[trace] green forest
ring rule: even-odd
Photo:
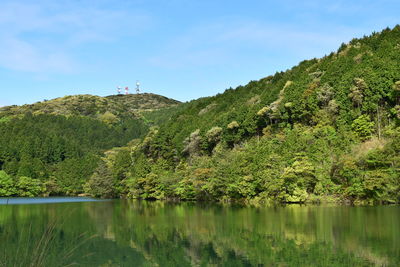
[[[322,58],[306,60],[289,70],[234,88],[229,88],[224,93],[183,103],[160,97],[155,100],[143,99],[148,105],[132,104],[125,112],[123,108],[133,101],[116,95],[103,101],[112,101],[113,105],[82,98],[78,104],[70,99],[65,101],[53,100],[21,107],[8,107],[0,109],[0,196],[76,195],[85,194],[95,197],[110,198],[118,197],[144,199],[220,201],[225,202],[237,201],[251,204],[272,203],[338,202],[359,204],[400,203],[400,25],[350,42]],[[165,103],[154,106],[154,102]],[[89,107],[81,110],[82,105]]]
[[[93,173],[100,161],[102,153],[111,148],[125,145],[133,139],[143,137],[148,131],[153,122],[143,116],[140,112],[147,112],[163,107],[173,106],[179,102],[164,97],[151,94],[141,95],[120,95],[103,98],[89,95],[69,96],[48,101],[39,102],[31,105],[4,107],[0,109],[0,196],[6,197],[11,196],[33,197],[43,195],[78,195],[84,193],[84,185]],[[125,106],[127,112],[122,112]]]

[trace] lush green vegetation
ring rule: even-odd
[[[217,95],[196,100],[176,106],[177,101],[146,94],[145,104],[126,96],[113,96],[105,99],[91,96],[78,96],[38,103],[28,106],[3,108],[0,120],[0,166],[4,171],[0,190],[5,191],[12,187],[11,195],[19,195],[18,183],[33,183],[28,178],[42,181],[46,192],[52,194],[78,194],[83,192],[98,197],[123,197],[143,199],[166,199],[261,202],[296,202],[343,201],[357,203],[397,203],[400,199],[400,25],[341,46],[338,51],[319,59],[306,60],[293,68]],[[152,110],[152,106],[168,108],[156,111]],[[99,153],[106,151],[102,158]]]
[[[153,127],[143,139],[131,142],[128,146],[104,157],[93,178],[88,192],[101,197],[98,187],[107,184],[112,186],[107,192],[131,198],[148,199],[168,199],[224,201],[239,200],[250,202],[269,202],[346,201],[358,203],[372,203],[377,202],[394,203],[400,200],[400,25],[342,45],[338,51],[322,58],[304,61],[288,71],[279,73],[234,89],[228,89],[222,94],[185,103],[174,109],[173,119],[166,120],[158,127]]]
[[[104,98],[92,96],[78,96],[62,98],[27,106],[17,107],[4,107],[0,113],[0,182],[0,196],[25,196],[29,197],[41,195],[76,195],[84,192],[84,185],[97,167],[101,154],[105,151],[114,147],[125,145],[132,139],[142,137],[147,133],[150,121],[144,119],[140,112],[149,111],[151,105],[154,109],[165,106],[175,105],[176,101],[155,95],[146,94],[142,95],[121,95]],[[125,104],[127,109],[124,114],[122,108]],[[117,105],[121,106],[119,111],[115,109]],[[134,111],[134,116],[129,112]],[[102,103],[108,103],[105,107]],[[91,100],[101,101],[100,103]]]
[[[163,201],[137,201],[115,200],[109,201],[44,205],[0,205],[0,266],[67,266],[71,265],[84,266],[300,266],[397,266],[400,259],[400,231],[398,224],[400,217],[400,206],[386,206],[370,207],[294,205],[283,207],[248,207],[203,203],[170,203]]]
[[[90,95],[75,95],[62,97],[50,100],[46,100],[32,104],[20,106],[9,106],[0,108],[0,112],[3,116],[21,114],[31,113],[35,115],[42,114],[63,115],[68,116],[77,115],[95,118],[107,123],[111,123],[116,122],[122,118],[140,117],[140,113],[144,111],[151,111],[172,106],[179,104],[178,101],[154,94],[144,93],[145,94],[112,95],[105,97]]]

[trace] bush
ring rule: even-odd
[[[45,190],[45,189],[41,181],[39,180],[24,176],[20,176],[16,184],[17,195],[23,197],[36,197],[41,195]]]
[[[4,171],[0,171],[0,197],[7,197],[15,195],[16,193],[15,183],[13,179]]]

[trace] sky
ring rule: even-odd
[[[344,42],[348,42],[355,37],[362,37],[399,23],[400,1],[396,0],[328,0],[282,0],[278,1],[260,0],[128,0],[0,0],[0,106],[25,104],[73,94],[91,94],[103,96],[115,94],[117,86],[129,86],[133,92],[136,80],[140,80],[142,92],[159,94],[182,101],[186,101],[223,92],[227,88],[241,85],[293,67],[302,60],[325,56],[336,49]]]

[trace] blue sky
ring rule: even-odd
[[[141,80],[143,90],[185,101],[222,92],[227,88],[242,85],[296,65],[301,60],[324,56],[337,49],[341,43],[399,23],[400,0],[361,0],[343,1],[307,0],[303,1],[287,0],[276,1],[196,0],[132,0],[128,1],[86,0],[24,0],[0,0],[0,105],[25,104],[66,95],[81,94],[109,95],[115,93],[117,85],[134,87],[136,80]]]

